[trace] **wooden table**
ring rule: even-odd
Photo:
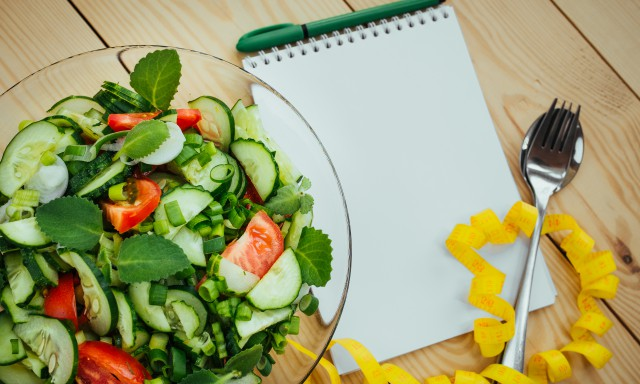
[[[615,354],[605,368],[597,370],[578,354],[568,356],[575,372],[569,383],[640,383],[640,263],[635,258],[640,249],[640,82],[640,0],[449,0],[456,10],[488,106],[523,199],[529,201],[529,192],[518,172],[518,149],[526,128],[554,96],[578,102],[583,106],[581,120],[586,134],[586,156],[580,171],[570,186],[551,201],[550,212],[570,212],[595,240],[597,250],[612,249],[618,268],[616,274],[621,280],[617,298],[601,303],[602,310],[616,323],[600,342]],[[248,30],[280,22],[306,22],[377,5],[386,0],[200,0],[196,1],[0,0],[0,93],[31,72],[56,61],[84,51],[110,46],[134,44],[154,44],[178,46],[207,52],[239,65],[243,56],[233,48],[237,38]],[[568,327],[580,316],[575,301],[580,283],[559,248],[558,237],[548,236],[542,239],[542,248],[559,293],[556,305],[532,313],[527,351],[542,351],[563,346],[570,340]],[[455,369],[479,371],[494,360],[481,358],[470,334],[391,360],[420,379],[440,374],[453,375]],[[362,374],[356,373],[342,378],[345,383],[362,383]]]

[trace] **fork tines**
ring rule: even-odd
[[[552,125],[546,132],[542,146],[545,147],[550,146],[550,149],[554,150],[563,151],[565,143],[569,142],[569,135],[575,135],[575,131],[572,127],[578,124],[578,122],[581,106],[577,106],[576,112],[572,112],[573,103],[570,103],[568,107],[565,107],[567,101],[563,101],[561,107],[556,109],[557,98],[552,101],[551,106],[545,115],[541,123],[541,126],[552,124]]]

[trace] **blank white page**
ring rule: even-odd
[[[364,344],[378,360],[385,360],[472,331],[474,319],[488,314],[470,305],[467,300],[472,274],[445,249],[445,240],[456,223],[468,223],[471,215],[490,207],[502,219],[510,207],[520,198],[488,111],[453,8],[444,6],[432,11],[381,22],[376,25],[282,50],[245,58],[244,67],[278,91],[296,107],[321,140],[334,164],[343,187],[351,221],[353,255],[351,280],[345,308],[335,338],[351,337]],[[493,265],[508,276],[501,296],[513,303],[528,247],[528,240],[522,234],[514,245],[485,247],[480,253]],[[541,258],[536,270],[531,309],[553,304],[556,294],[546,266]],[[269,99],[258,91],[254,96],[264,115],[265,128],[269,131],[278,119],[269,117]],[[335,346],[334,357],[341,373],[357,368],[347,353]],[[320,301],[333,302],[340,293],[322,289],[318,293]],[[325,211],[314,216],[314,223],[321,222]],[[284,149],[296,143],[283,143]]]

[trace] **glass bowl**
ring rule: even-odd
[[[246,107],[255,103],[259,105],[265,129],[288,155],[296,166],[313,183],[309,192],[315,199],[313,225],[330,236],[333,248],[333,256],[331,280],[325,287],[312,287],[313,292],[320,300],[319,310],[310,317],[298,312],[301,322],[299,334],[287,336],[316,355],[316,359],[311,358],[289,345],[283,355],[272,354],[276,361],[270,375],[262,379],[264,383],[302,383],[311,374],[327,347],[337,326],[345,302],[349,281],[351,261],[351,240],[348,214],[340,183],[330,159],[314,131],[292,105],[267,84],[241,68],[214,56],[186,49],[155,46],[125,46],[96,50],[73,56],[50,65],[30,75],[0,95],[0,151],[4,150],[17,131],[21,120],[38,120],[46,116],[46,111],[57,101],[69,95],[94,96],[105,79],[129,87],[129,74],[139,60],[151,51],[168,48],[175,49],[179,54],[182,66],[182,78],[172,106],[184,107],[188,101],[203,95],[215,96],[231,107],[240,98]]]

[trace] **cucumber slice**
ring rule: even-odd
[[[189,339],[193,338],[195,336],[196,332],[200,326],[200,320],[194,308],[183,301],[174,301],[169,304],[170,310],[167,312],[170,313],[175,314],[179,323],[180,323],[180,327],[184,333],[186,338]]]
[[[54,151],[55,154],[59,154],[63,153],[66,148],[70,145],[80,145],[85,144],[80,133],[80,129],[79,126],[77,131],[75,128],[64,128],[64,134],[58,142]]]
[[[233,116],[228,106],[221,100],[211,96],[202,96],[194,100],[188,102],[189,108],[199,109],[203,118],[196,124],[204,139],[212,141],[225,152],[228,152],[229,144],[234,141],[235,133],[235,124]]]
[[[2,232],[5,238],[15,244],[26,247],[42,247],[51,243],[51,239],[44,234],[38,225],[35,217],[29,218],[0,224],[0,232]]]
[[[9,286],[13,295],[14,303],[17,305],[26,304],[35,295],[35,282],[28,270],[24,265],[23,261],[23,257],[21,253],[16,252],[4,256],[5,267]]]
[[[5,286],[2,291],[0,298],[0,302],[4,308],[8,311],[11,316],[13,322],[17,324],[20,323],[24,323],[28,321],[30,313],[30,311],[17,306],[10,287],[9,286]]]
[[[295,254],[291,248],[287,248],[269,270],[256,285],[246,296],[247,300],[257,308],[262,310],[282,308],[291,304],[297,298],[302,282],[301,271]]]
[[[164,206],[171,201],[177,201],[185,221],[188,222],[194,218],[199,213],[203,210],[213,201],[213,197],[206,191],[201,188],[197,187],[182,186],[174,189],[162,197],[160,202],[154,213],[154,221],[166,220],[169,226],[169,231],[163,236],[168,239],[173,239],[182,226],[175,227],[168,222],[168,218]]]
[[[229,188],[229,182],[217,182],[212,179],[212,172],[214,173],[214,177],[219,180],[224,178],[227,170],[225,167],[229,165],[228,157],[223,151],[217,151],[212,157],[210,161],[203,166],[196,160],[192,160],[180,167],[179,170],[182,176],[193,185],[200,186],[213,194],[217,195],[226,192]],[[222,174],[218,175],[215,175],[218,169],[222,169]]]
[[[32,249],[22,249],[23,262],[36,284],[42,286],[57,286],[58,282],[58,273],[46,260],[42,254],[34,252]]]
[[[20,363],[17,363],[12,365],[6,366],[0,366],[0,382],[7,384],[22,384],[26,383],[33,384],[41,384],[45,383],[45,380],[38,377],[30,370],[24,365]]]
[[[102,83],[102,88],[110,93],[117,98],[129,103],[142,112],[147,112],[155,110],[152,104],[137,93],[129,89],[118,84],[113,82],[106,81]]]
[[[240,267],[232,262],[218,255],[213,260],[213,273],[224,278],[227,285],[227,289],[226,293],[234,295],[244,295],[252,289],[257,284],[260,279],[258,276],[250,272],[244,270]]]
[[[96,198],[106,193],[111,186],[125,181],[133,173],[133,167],[126,164],[119,160],[117,160],[101,172],[94,178],[90,181],[75,194],[78,196],[92,198]]]
[[[7,146],[3,154],[0,163],[0,192],[6,196],[10,197],[30,179],[37,171],[40,165],[40,160],[44,152],[49,151],[54,151],[63,134],[56,125],[45,121],[39,121],[31,124],[16,134]]]
[[[242,168],[232,156],[228,155],[227,156],[228,163],[232,166],[233,174],[231,179],[229,185],[228,191],[234,193],[239,199],[243,197],[246,191],[246,176]]]
[[[165,308],[171,306],[174,302],[181,301],[193,308],[194,312],[197,317],[197,320],[187,320],[191,324],[197,322],[199,323],[194,332],[194,336],[199,336],[205,329],[207,322],[208,313],[206,308],[202,301],[197,296],[194,292],[190,291],[190,288],[186,287],[183,289],[172,289],[168,290],[165,304]],[[180,319],[183,329],[185,326],[190,327],[190,325],[182,323],[183,319]]]
[[[129,294],[134,309],[136,313],[149,327],[162,332],[172,332],[171,326],[165,314],[162,306],[152,305],[149,304],[149,291],[151,284],[148,282],[140,282],[138,283],[134,283],[129,286]]]
[[[60,255],[63,260],[74,267],[77,271],[82,285],[85,306],[91,329],[100,336],[104,336],[113,330],[116,326],[118,318],[118,309],[116,300],[105,278],[100,270],[88,256],[82,256],[74,252],[66,252]]]
[[[6,366],[22,360],[27,357],[23,343],[13,331],[14,324],[9,313],[5,312],[0,313],[0,366]],[[15,354],[13,352],[12,340],[17,340],[17,349]]]
[[[267,149],[265,145],[261,142],[250,139],[240,139],[233,142],[230,147],[232,153],[242,166],[246,174],[253,184],[264,202],[276,191],[278,184],[279,172],[277,164],[274,158],[274,154]]]
[[[203,248],[203,239],[201,235],[191,230],[185,226],[180,229],[174,237],[172,241],[182,248],[191,264],[202,267],[206,266],[206,260]]]
[[[94,109],[104,114],[105,110],[97,101],[90,97],[84,96],[72,95],[60,100],[53,105],[47,112],[53,114],[57,113],[60,109],[65,109],[75,113],[82,114]]]
[[[285,248],[289,248],[296,249],[298,245],[303,228],[311,225],[312,221],[313,215],[312,211],[305,214],[301,213],[300,211],[296,211],[293,215],[291,220],[291,224],[286,235],[284,240],[284,244]]]
[[[252,314],[251,319],[247,321],[239,320],[235,320],[236,329],[241,339],[244,339],[273,325],[285,320],[289,319],[293,311],[291,307],[286,307],[282,308],[262,311],[252,308]]]
[[[118,318],[116,327],[118,330],[122,338],[122,345],[125,350],[131,349],[134,345],[136,338],[136,331],[135,327],[136,317],[135,312],[132,308],[132,304],[128,296],[118,289],[111,289],[116,301],[118,310]]]
[[[19,338],[33,351],[37,354],[41,361],[45,362],[48,366],[52,384],[69,384],[73,383],[77,369],[78,361],[78,357],[77,344],[74,332],[59,320],[42,316],[31,316],[27,323],[17,324],[14,327],[14,331]]]

